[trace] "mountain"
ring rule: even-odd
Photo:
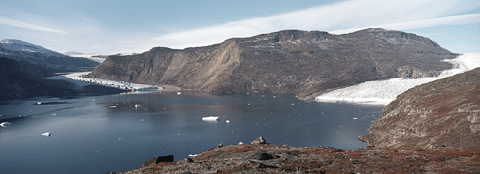
[[[40,67],[24,62],[18,61],[8,58],[0,57],[0,79],[2,79],[0,82],[0,100],[9,100],[13,99],[33,97],[42,96],[64,96],[73,94],[77,93],[73,89],[74,85],[70,83],[65,81],[53,80],[44,80],[43,78],[51,75],[50,71]]]
[[[84,93],[88,93],[97,95],[122,93],[127,91],[111,87],[96,85],[88,85],[80,89],[76,89],[75,84],[67,81],[61,80],[45,79],[45,77],[51,76],[51,71],[23,61],[18,61],[8,58],[0,57],[0,101],[43,96],[66,97]]]
[[[62,72],[85,71],[90,71],[100,64],[94,61],[82,58],[74,58],[45,48],[41,46],[18,40],[10,39],[0,39],[0,56],[14,59],[19,61],[23,61],[38,65],[42,67],[45,67],[51,71],[56,72]]]
[[[365,141],[371,146],[382,148],[387,147],[418,148],[443,147],[468,148],[480,148],[480,67],[476,69],[460,74],[421,85],[412,88],[398,96],[396,100],[392,102],[384,108],[381,115],[374,121],[370,128],[370,134],[358,137]]]
[[[329,90],[354,85],[362,82],[399,77],[412,78],[437,76],[443,70],[452,68],[452,65],[440,60],[453,58],[458,55],[450,52],[429,39],[414,34],[382,29],[373,28],[342,35],[333,35],[326,32],[314,31],[287,30],[245,38],[235,38],[229,39],[219,44],[201,47],[188,48],[181,50],[162,47],[157,47],[141,54],[128,56],[110,56],[87,77],[110,79],[131,82],[199,90],[214,94],[251,93],[294,93],[301,99],[312,99],[316,96]]]

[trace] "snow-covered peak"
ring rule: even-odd
[[[64,56],[63,54],[50,50],[38,45],[33,44],[19,40],[13,39],[0,39],[0,48],[4,48],[0,51],[5,52],[22,52],[22,51],[26,52],[43,53],[41,54],[60,56]]]

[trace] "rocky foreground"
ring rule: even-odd
[[[224,147],[220,145],[215,148],[202,153],[194,157],[180,160],[176,162],[160,162],[151,164],[152,160],[147,161],[142,168],[120,173],[125,174],[152,173],[480,173],[480,149],[471,149],[445,148],[441,147],[425,149],[417,148],[371,148],[356,150],[345,150],[327,147],[293,147],[285,145],[265,144],[255,143],[253,144],[232,145]]]

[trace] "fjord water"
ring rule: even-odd
[[[96,173],[117,172],[139,168],[146,159],[158,156],[173,154],[176,161],[207,150],[221,143],[225,145],[237,144],[241,142],[247,143],[262,135],[269,143],[294,146],[327,146],[353,150],[368,146],[356,138],[367,133],[372,120],[378,117],[383,106],[354,105],[343,103],[324,103],[300,101],[292,94],[243,94],[216,96],[195,92],[183,92],[179,95],[175,92],[134,93],[100,96],[86,96],[69,99],[47,98],[38,98],[34,100],[22,100],[8,101],[9,105],[0,105],[1,120],[11,122],[12,126],[0,128],[0,155],[1,173]],[[219,120],[215,122],[201,121],[203,116],[219,115]],[[51,137],[41,136],[43,132],[51,132]],[[42,105],[35,105],[40,100]]]

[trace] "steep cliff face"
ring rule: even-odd
[[[370,134],[358,137],[362,140],[366,141],[369,145],[377,147],[418,147],[422,148],[435,147],[480,148],[480,67],[468,72],[418,86],[407,91],[397,97],[397,99],[384,108],[380,117],[374,121],[370,129]]]
[[[174,86],[186,89],[195,89],[215,94],[243,93],[250,92],[295,93],[300,99],[308,99],[327,90],[348,86],[367,81],[398,77],[413,78],[438,75],[441,70],[450,69],[452,65],[439,61],[457,56],[442,48],[434,42],[426,38],[412,34],[381,29],[368,29],[342,35],[332,35],[327,32],[288,30],[246,38],[239,38],[229,39],[222,43],[215,45],[177,50],[166,48],[154,48],[142,54],[129,56],[111,56],[88,76],[139,83]]]

